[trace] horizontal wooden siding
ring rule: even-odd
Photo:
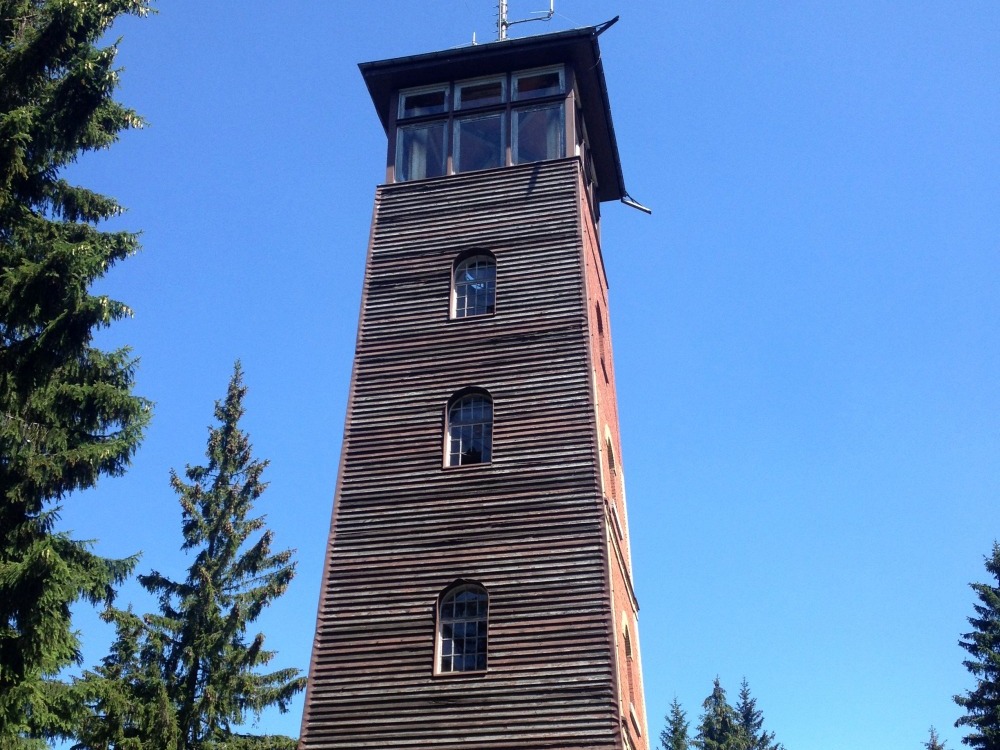
[[[578,161],[570,159],[379,188],[333,531],[317,629],[302,744],[306,748],[550,749],[616,748],[618,732],[600,488],[594,457],[594,408],[589,387],[587,322],[579,230]],[[489,668],[485,674],[434,676],[435,606],[438,594],[457,578],[477,581],[489,590]],[[490,465],[442,468],[444,412],[449,396],[469,385],[488,389],[495,403],[493,459]],[[450,277],[455,256],[475,247],[493,253],[498,261],[496,315],[449,320]]]

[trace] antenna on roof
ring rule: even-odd
[[[497,20],[498,40],[505,40],[507,37],[507,30],[509,26],[530,21],[549,21],[554,15],[554,0],[550,0],[550,6],[548,12],[542,11],[535,12],[536,17],[512,21],[507,21],[508,8],[508,4],[507,0],[498,0],[498,15]]]

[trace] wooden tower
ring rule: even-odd
[[[416,750],[647,750],[651,744],[644,709],[608,312],[608,293],[599,234],[600,202],[626,197],[597,39],[607,25],[370,63],[359,66],[388,137],[387,176],[376,192],[352,380],[302,728],[301,748]]]

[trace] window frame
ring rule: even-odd
[[[526,105],[513,107],[511,112],[510,123],[510,160],[512,165],[530,164],[565,157],[567,153],[565,102],[540,99],[538,100],[528,100],[532,103]],[[556,147],[556,152],[562,153],[563,156],[547,156],[537,159],[520,159],[521,152],[520,121],[521,116],[536,112],[549,111],[556,111],[555,122],[559,124],[559,142]]]
[[[511,72],[511,84],[510,88],[511,94],[511,101],[516,102],[536,101],[558,96],[565,97],[567,92],[566,69],[564,65],[552,65],[536,68],[520,70]],[[517,83],[523,78],[540,75],[553,72],[558,73],[559,81],[559,92],[522,96]]]
[[[495,169],[507,166],[507,118],[502,110],[483,109],[479,110],[463,111],[461,115],[457,115],[452,118],[452,146],[449,154],[451,158],[453,174],[464,173],[489,169]],[[497,151],[494,156],[498,157],[496,163],[480,166],[462,167],[462,141],[463,125],[494,120],[498,123],[499,136],[498,140],[489,144],[496,147]],[[475,134],[475,130],[471,128],[466,131],[467,137],[471,137]]]
[[[451,101],[452,95],[450,82],[441,83],[402,89],[398,91],[397,120],[414,120],[425,117],[432,118],[439,118],[448,114],[452,110]],[[442,108],[440,111],[420,112],[410,115],[405,114],[405,101],[407,96],[432,93],[442,91],[444,95]]]
[[[485,388],[471,387],[456,392],[448,399],[445,410],[443,456],[443,468],[450,470],[465,469],[491,466],[493,459],[493,437],[495,422],[495,410],[493,397]],[[454,423],[452,413],[465,401],[474,398],[482,398],[489,405],[489,421],[458,423],[464,427],[471,426],[473,430],[477,426],[484,425],[484,435],[480,437],[481,445],[480,460],[464,462],[461,458],[466,454],[461,451],[463,435],[458,437],[458,453],[452,451]],[[457,463],[452,463],[453,457],[457,457]],[[474,442],[472,437],[470,443]]]
[[[452,265],[449,304],[449,320],[464,320],[488,318],[495,316],[496,312],[496,301],[498,274],[498,263],[495,255],[489,251],[475,249],[464,252],[458,255]],[[487,280],[487,303],[485,312],[479,312],[459,314],[459,286],[472,285],[476,281],[459,281],[458,276],[464,267],[473,262],[489,261],[493,269],[492,280]],[[464,306],[463,310],[468,310],[468,305]]]
[[[600,302],[595,302],[595,312],[596,328],[598,336],[598,347],[599,361],[605,384],[610,384],[610,378],[606,362],[605,351],[606,353],[606,346],[604,330],[604,318]]]
[[[466,580],[458,580],[447,586],[438,596],[435,605],[435,624],[434,675],[447,678],[482,675],[489,670],[489,614],[490,596],[486,587],[476,581]],[[462,623],[463,627],[462,641],[467,644],[469,639],[465,628],[471,623],[482,624],[482,635],[477,631],[473,637],[476,647],[472,654],[475,658],[473,668],[454,669],[454,660],[457,655],[454,646],[457,640],[453,632],[451,638],[445,638],[445,626]],[[483,612],[481,616],[460,618],[453,614],[447,620],[444,611],[446,604],[466,592],[475,592],[481,599]],[[451,669],[444,669],[444,659],[451,659]],[[482,656],[482,666],[478,665],[480,652]],[[463,651],[462,656],[467,658],[468,654]],[[446,643],[450,643],[451,647],[446,649]]]
[[[643,733],[635,710],[634,699],[639,687],[636,683],[638,679],[637,656],[631,634],[637,630],[635,620],[622,610],[620,619],[622,634],[622,648],[625,665],[626,689],[630,718],[637,735],[641,737]]]
[[[559,116],[560,143],[557,148],[559,158],[569,157],[575,148],[574,123],[569,122],[567,113],[576,109],[568,104],[575,98],[571,66],[560,64],[467,79],[451,80],[435,84],[402,89],[398,90],[392,125],[395,134],[390,139],[392,152],[390,161],[391,179],[393,183],[399,183],[465,173],[487,169],[515,166],[514,124],[518,116],[515,112],[560,104]],[[434,122],[443,123],[445,131],[444,140],[444,165],[443,174],[430,177],[404,177],[407,171],[402,162],[402,130],[417,125],[428,125]],[[467,118],[488,117],[494,115],[500,115],[500,157],[498,165],[462,169],[457,151],[460,123]],[[515,91],[516,82],[533,75],[543,74],[549,72],[558,73],[559,92],[527,96]],[[406,113],[406,100],[409,96],[444,91],[443,111]],[[500,83],[502,101],[490,100],[483,104],[472,102],[462,103],[461,90],[493,82]],[[538,163],[523,160],[521,164]]]
[[[509,101],[508,93],[509,89],[507,75],[498,75],[455,81],[453,85],[454,94],[453,111],[457,113],[494,107],[504,107]],[[491,83],[499,83],[501,88],[500,100],[492,102],[463,104],[461,94],[464,89],[487,85]]]
[[[414,133],[418,131],[429,132],[435,126],[441,126],[441,162],[434,167],[440,168],[440,173],[427,175],[429,161],[425,157],[424,164],[424,176],[418,177],[405,177],[400,181],[407,182],[444,176],[449,173],[449,136],[446,122],[437,118],[427,118],[404,123],[396,128],[396,145],[395,172],[399,175],[405,175],[412,166],[404,163],[406,152],[404,141],[408,133]],[[420,140],[414,137],[412,142],[415,144]],[[421,144],[426,150],[427,144]]]

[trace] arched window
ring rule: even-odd
[[[496,263],[494,258],[487,254],[479,254],[459,260],[455,265],[452,284],[452,317],[459,318],[491,314],[495,311]]]
[[[605,342],[603,317],[600,304],[596,302],[595,306],[596,320],[596,324],[598,335],[598,352],[601,369],[605,383],[610,383],[606,362],[606,346]]]
[[[487,658],[488,595],[481,585],[464,583],[453,587],[443,594],[438,605],[438,673],[481,671],[486,670]]]
[[[493,421],[493,407],[491,397],[484,391],[475,391],[453,396],[449,404],[447,414],[447,431],[446,462],[447,466],[458,466],[470,464],[487,463],[491,462]]]
[[[633,650],[628,623],[624,623],[624,646],[626,666],[626,675],[628,694],[630,704],[633,700],[634,690],[633,661]]]

